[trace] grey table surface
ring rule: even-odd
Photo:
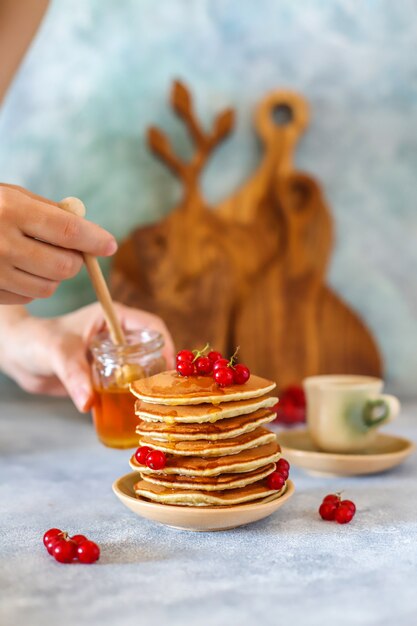
[[[10,395],[2,391],[0,409],[0,626],[41,625],[162,625],[242,626],[290,624],[321,625],[326,624],[409,625],[417,623],[417,456],[410,457],[402,466],[381,475],[351,478],[316,478],[294,468],[291,474],[297,490],[293,498],[271,517],[252,525],[218,533],[194,533],[170,529],[139,518],[123,506],[112,493],[111,484],[116,477],[128,472],[129,451],[108,450],[97,442],[89,417],[78,415],[68,401],[36,398],[14,392]],[[101,560],[92,566],[57,564],[45,551],[41,538],[46,529],[57,526],[75,533],[87,533],[102,546]],[[342,489],[357,503],[358,513],[352,523],[344,526],[320,521],[316,510],[324,494]],[[417,405],[408,404],[391,431],[417,440]]]

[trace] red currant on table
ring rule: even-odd
[[[49,553],[60,563],[70,563],[78,558],[81,563],[91,563],[97,560],[100,554],[100,549],[95,543],[89,540],[85,535],[79,534],[69,538],[68,533],[54,528],[46,532],[43,538],[44,543]],[[79,551],[81,546],[83,546],[83,550]]]
[[[223,358],[221,353],[217,351],[210,351],[207,356],[208,356],[209,359],[214,363],[219,360]]]
[[[213,362],[209,359],[211,358],[204,356],[200,356],[202,357],[198,357],[195,363],[196,369],[198,374],[203,375],[209,374],[212,372],[213,368]]]
[[[153,450],[146,456],[146,466],[153,470],[159,470],[164,468],[166,464],[166,457],[164,452],[157,450]]]
[[[340,493],[335,494],[329,494],[324,498],[319,510],[321,517],[326,520],[334,520],[341,524],[350,522],[354,516],[356,511],[356,506],[351,500],[341,500]]]
[[[351,521],[355,514],[355,513],[351,507],[349,506],[340,505],[337,509],[335,515],[335,519],[339,524],[343,524],[348,523]]]
[[[136,450],[135,454],[135,458],[138,463],[142,465],[145,465],[147,456],[152,450],[152,448],[148,446],[141,446]]]
[[[282,489],[282,488],[285,484],[286,480],[282,474],[280,472],[274,471],[267,478],[267,485],[269,489],[278,490]]]
[[[227,367],[221,367],[214,372],[213,376],[215,381],[220,387],[224,387],[232,385],[234,381],[234,377],[231,369]]]
[[[79,544],[77,548],[77,553],[78,559],[81,563],[88,564],[93,563],[99,559],[100,554],[100,550],[98,545],[92,541],[86,540]]]
[[[340,503],[340,495],[338,494],[330,494],[326,496],[325,496],[323,500],[323,503],[330,502],[335,504],[338,506]]]
[[[192,362],[194,358],[194,354],[191,351],[187,350],[182,350],[177,353],[176,358],[177,363],[182,362]]]
[[[352,501],[348,500],[343,500],[341,501],[340,502],[340,507],[344,506],[350,508],[354,514],[356,511],[356,506]]]
[[[276,471],[277,471],[283,475],[286,480],[289,477],[290,465],[289,463],[286,459],[282,458],[280,458],[277,463],[276,466]]]
[[[70,536],[70,540],[74,542],[78,545],[79,545],[85,541],[89,540],[87,538],[87,537],[81,534],[79,534],[71,537]]]
[[[319,513],[322,518],[323,519],[327,521],[331,521],[335,519],[335,516],[338,509],[338,505],[336,503],[332,502],[323,502],[320,507],[319,509]]]
[[[63,536],[63,534],[62,530],[55,528],[51,528],[44,534],[43,538],[43,542],[46,547],[47,545],[52,538],[58,538],[59,535]]]
[[[234,368],[233,372],[234,378],[234,383],[237,384],[243,384],[247,382],[249,380],[250,376],[250,371],[248,367],[242,364],[237,364]]]
[[[177,364],[176,369],[179,374],[186,377],[195,375],[196,371],[196,367],[194,363],[191,361],[180,361],[182,362],[177,362]]]
[[[57,542],[61,541],[62,539],[61,537],[57,536],[50,538],[46,546],[46,548],[47,550],[50,555],[53,555],[53,550]]]
[[[77,545],[74,541],[62,539],[55,542],[52,553],[55,559],[56,560],[61,563],[70,563],[76,558],[77,554]]]
[[[216,361],[215,362],[213,366],[213,372],[217,371],[218,369],[226,367],[229,365],[229,361],[228,360],[224,358],[221,358]]]

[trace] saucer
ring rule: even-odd
[[[378,433],[373,444],[360,453],[349,454],[321,452],[313,443],[306,428],[291,431],[280,431],[277,436],[282,449],[282,454],[289,462],[314,474],[343,476],[372,474],[382,472],[401,464],[415,449],[415,445],[407,439],[391,435]]]
[[[286,490],[283,495],[273,496],[254,503],[224,507],[193,507],[162,504],[150,502],[136,495],[133,490],[133,486],[139,479],[137,472],[132,472],[121,477],[114,482],[112,487],[114,492],[121,502],[139,516],[152,520],[177,529],[195,531],[212,531],[225,530],[251,523],[262,519],[270,515],[285,503],[294,494],[294,484],[288,479]]]

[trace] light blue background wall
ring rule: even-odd
[[[417,347],[417,213],[415,187],[417,163],[417,3],[413,0],[356,0],[55,0],[0,114],[0,179],[19,184],[56,199],[77,194],[87,203],[90,218],[104,225],[122,238],[134,224],[159,218],[171,207],[179,191],[170,175],[146,152],[143,132],[151,122],[165,126],[175,138],[176,145],[189,149],[182,131],[165,104],[171,78],[182,77],[194,88],[201,117],[207,122],[218,109],[231,105],[238,108],[238,130],[213,161],[204,184],[212,201],[229,194],[256,166],[258,150],[250,124],[252,107],[269,90],[283,86],[300,90],[311,102],[313,123],[298,152],[297,165],[321,179],[336,220],[338,239],[330,274],[331,284],[362,314],[377,335],[387,363],[391,386],[409,393],[416,393]],[[51,301],[39,303],[35,309],[45,314],[65,311],[93,299],[84,273],[75,281],[62,287]]]

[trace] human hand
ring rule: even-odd
[[[97,302],[65,315],[50,319],[35,318],[22,311],[24,307],[15,307],[18,311],[18,315],[0,319],[0,368],[28,392],[56,396],[70,396],[79,410],[84,413],[90,409],[93,401],[93,392],[90,375],[90,369],[87,359],[87,348],[93,336],[104,328],[104,320],[101,308]],[[153,314],[121,305],[116,303],[116,310],[124,330],[135,330],[146,327],[159,331],[163,335],[165,343],[164,354],[169,368],[174,363],[174,348],[172,339],[163,321]]]
[[[55,203],[15,186],[0,184],[0,304],[25,304],[36,298],[44,298],[52,295],[61,281],[75,276],[79,271],[83,262],[81,253],[85,252],[95,256],[110,256],[116,251],[117,245],[113,236],[97,225],[83,218],[64,211]]]

